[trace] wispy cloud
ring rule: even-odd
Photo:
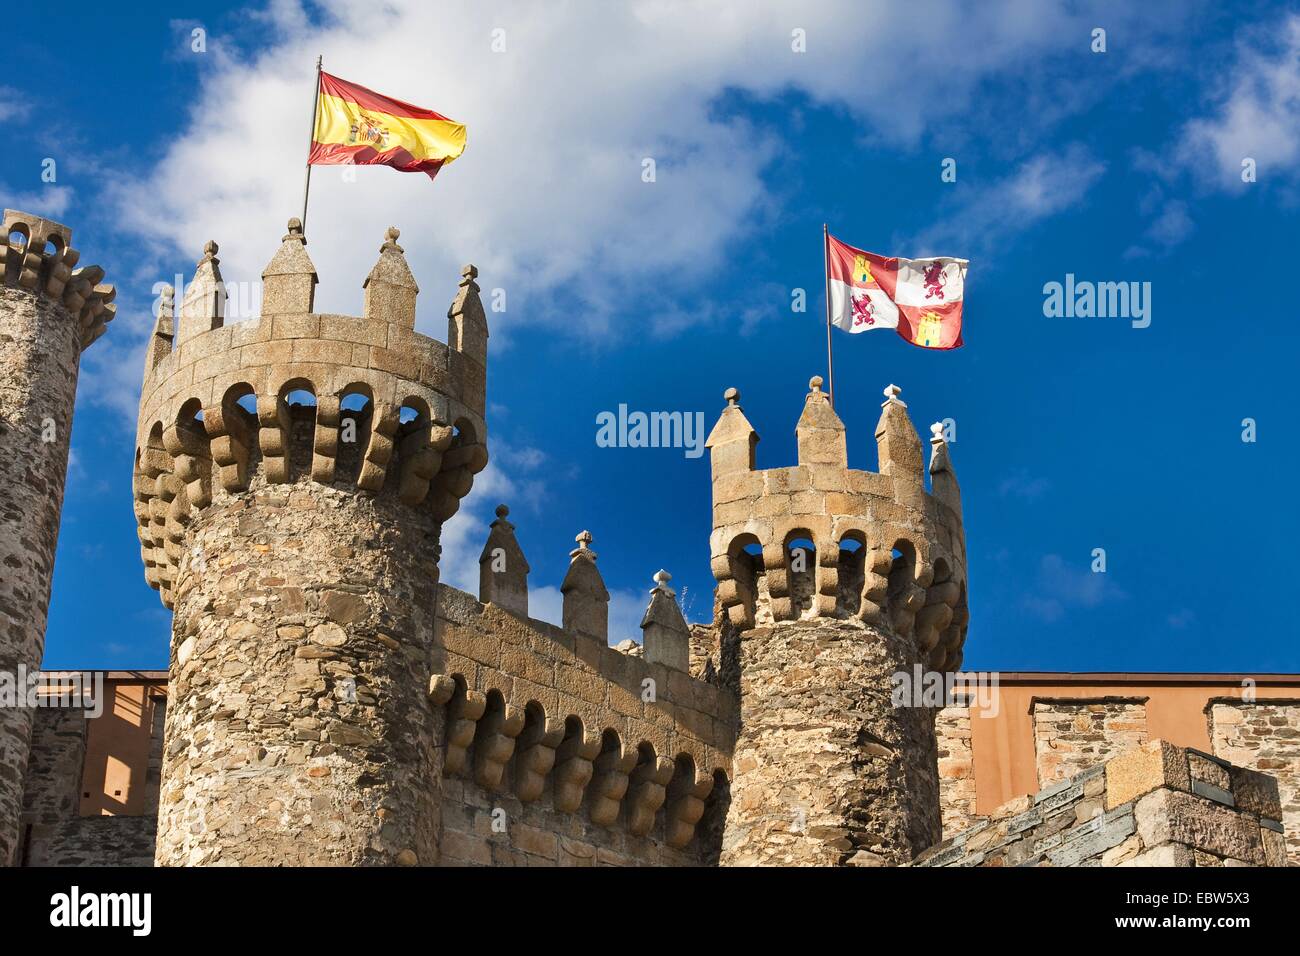
[[[1108,573],[1093,573],[1087,561],[1068,563],[1059,555],[1050,554],[1042,557],[1034,585],[1021,602],[1025,609],[1044,623],[1057,623],[1070,611],[1095,608],[1103,604],[1127,598],[1127,594],[1110,580]]]
[[[1047,478],[1040,476],[1033,476],[1025,469],[1019,469],[1002,480],[998,486],[998,491],[1001,496],[1018,498],[1028,501],[1034,501],[1041,497],[1050,487],[1051,483]]]
[[[1057,152],[1039,154],[1023,162],[1007,176],[991,184],[959,180],[947,209],[937,219],[936,224],[905,245],[916,255],[973,255],[988,252],[1042,220],[1078,205],[1105,172],[1106,164],[1094,156],[1083,145],[1075,143]]]
[[[1178,160],[1211,188],[1237,192],[1248,187],[1242,178],[1242,162],[1249,158],[1257,163],[1258,184],[1265,185],[1272,181],[1296,182],[1296,164],[1300,159],[1300,14],[1291,14],[1282,25],[1253,31],[1239,43],[1236,62],[1224,77],[1222,89],[1208,115],[1191,120],[1183,128],[1174,152]]]

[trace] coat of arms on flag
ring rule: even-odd
[[[895,329],[899,335],[914,345],[935,349],[952,349],[962,346],[961,329],[962,304],[967,260],[946,257],[914,259],[881,256],[851,247],[827,235],[827,262],[831,325],[852,333],[884,328]]]

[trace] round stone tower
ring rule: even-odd
[[[264,273],[260,319],[224,325],[225,292],[213,243],[209,242],[176,316],[166,294],[146,361],[138,434],[135,498],[146,578],[174,613],[156,861],[159,865],[240,864],[432,864],[438,857],[441,713],[428,703],[441,530],[487,461],[484,411],[487,328],[473,266],[466,267],[451,309],[447,345],[414,332],[417,286],[392,228],[365,283],[363,317],[312,313],[316,275],[296,218]]]
[[[34,675],[41,663],[50,592],[70,445],[70,436],[81,352],[101,335],[114,313],[114,288],[99,284],[105,273],[97,266],[75,269],[80,254],[71,247],[71,232],[66,226],[34,215],[5,209],[0,234],[0,484],[4,489],[4,507],[0,511],[0,671],[25,697],[25,677]],[[33,715],[29,706],[0,706],[0,865],[13,864],[20,836],[20,818]]]
[[[821,378],[814,378],[797,426],[798,466],[755,471],[757,434],[741,410],[737,390],[727,391],[727,405],[710,436],[713,497],[712,565],[723,632],[723,677],[737,684],[740,714],[721,860],[723,865],[884,865],[905,863],[941,838],[933,696],[921,693],[959,666],[966,627],[966,562],[959,493],[940,426],[935,426],[930,464],[931,490],[926,491],[921,444],[896,387],[889,386],[877,430],[879,474],[847,469],[845,428],[821,390]]]

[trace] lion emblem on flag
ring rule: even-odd
[[[926,299],[936,298],[942,302],[945,298],[944,289],[947,279],[944,273],[944,264],[940,262],[935,262],[925,268],[923,275],[923,281],[926,291]]]
[[[868,295],[854,293],[852,299],[853,328],[875,325],[876,316],[874,303]]]

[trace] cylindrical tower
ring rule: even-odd
[[[452,308],[447,346],[414,332],[417,288],[392,228],[365,283],[365,314],[360,318],[312,313],[315,273],[297,219],[264,273],[262,315],[255,321],[223,325],[225,290],[211,242],[174,320],[165,302],[146,362],[134,485],[146,577],[174,612],[170,682],[156,858],[158,865],[243,864],[433,864],[438,858],[441,713],[428,703],[441,529],[488,460],[483,422],[487,328],[473,267],[466,267]]]
[[[71,247],[71,230],[60,224],[31,214],[5,209],[0,242],[0,495],[0,670],[23,693],[22,676],[35,673],[40,667],[67,467],[80,352],[103,333],[114,312],[112,287],[99,284],[105,272],[96,266],[74,270],[80,254]],[[30,708],[15,700],[16,706],[0,706],[0,864],[13,864],[20,837],[20,818],[33,715]]]
[[[797,430],[798,466],[755,471],[756,433],[741,410],[735,389],[708,441],[713,472],[712,560],[726,659],[734,662],[740,711],[721,861],[723,865],[883,865],[904,863],[941,838],[934,713],[936,683],[959,666],[966,627],[966,561],[958,490],[940,427],[932,440],[932,491],[926,492],[920,441],[894,386],[889,387],[877,431],[880,473],[848,470],[844,427],[814,377]]]

